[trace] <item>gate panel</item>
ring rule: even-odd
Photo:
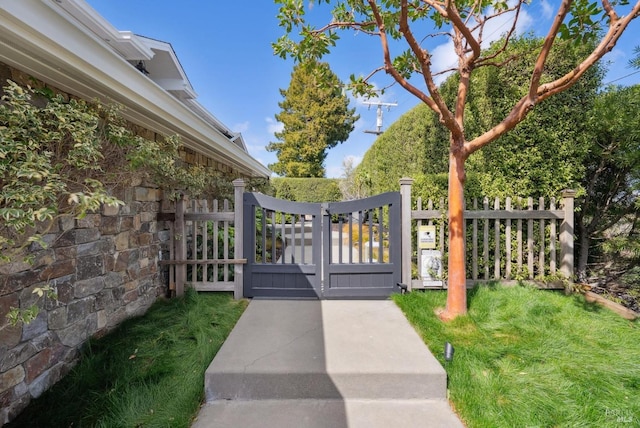
[[[288,298],[313,297],[318,299],[321,295],[321,227],[320,204],[290,202],[260,194],[244,193],[244,245],[247,262],[244,278],[244,296],[249,297],[267,297]]]
[[[324,277],[322,293],[324,298],[384,298],[399,290],[397,285],[400,281],[401,273],[401,195],[395,191],[360,200],[332,203],[324,205],[323,214],[323,273]]]

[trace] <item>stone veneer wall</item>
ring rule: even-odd
[[[123,191],[124,195],[117,195],[127,204],[120,207],[104,207],[101,213],[87,215],[84,219],[62,218],[44,238],[51,244],[48,248],[34,251],[35,261],[33,265],[17,262],[0,266],[0,409],[0,421],[4,424],[17,415],[33,398],[37,397],[66,374],[77,360],[79,348],[88,338],[104,334],[127,318],[143,314],[156,299],[167,294],[167,282],[158,267],[159,256],[168,248],[170,236],[163,222],[156,221],[160,205],[161,191],[153,188],[136,187]],[[14,327],[7,323],[6,315],[11,307],[27,308],[35,303],[41,308],[37,318],[28,324]],[[32,289],[49,284],[58,292],[57,300],[38,298]]]
[[[58,220],[44,238],[50,244],[46,250],[32,244],[30,251],[35,257],[35,263],[31,265],[20,262],[0,265],[0,425],[7,423],[26,407],[32,398],[38,397],[67,373],[77,361],[80,348],[89,337],[101,336],[127,318],[143,314],[158,297],[168,295],[168,275],[157,266],[162,255],[167,258],[170,239],[168,223],[156,221],[162,198],[162,190],[149,186],[141,185],[118,191],[115,196],[126,203],[120,207],[104,207],[100,213],[91,214],[80,220],[65,218]],[[36,303],[41,308],[38,318],[26,325],[11,326],[5,318],[11,307],[27,308]],[[186,149],[182,149],[180,155],[185,163],[205,165],[232,176],[236,172],[227,166]],[[0,86],[10,79],[20,84],[38,87],[46,85],[34,80],[21,71],[0,63]],[[58,300],[39,299],[32,289],[49,284],[57,291]],[[155,139],[159,135],[132,124],[132,129],[144,138]],[[73,96],[51,88],[67,97]]]

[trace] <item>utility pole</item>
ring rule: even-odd
[[[378,135],[382,134],[383,118],[383,114],[382,107],[387,107],[388,112],[391,107],[397,106],[397,103],[372,102],[365,102],[363,103],[369,106],[373,105],[377,106],[377,117],[376,130],[366,130],[363,132]]]

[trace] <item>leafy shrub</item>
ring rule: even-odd
[[[38,242],[43,247],[47,246],[42,238],[57,218],[64,216],[81,218],[90,212],[98,211],[102,205],[119,205],[124,203],[114,196],[117,187],[128,187],[147,178],[169,190],[181,190],[193,196],[203,195],[212,190],[230,186],[219,173],[200,166],[183,166],[178,151],[180,140],[175,136],[153,141],[137,135],[119,113],[119,106],[66,98],[46,87],[38,89],[22,87],[8,80],[0,106],[0,243],[0,261],[10,261],[32,242]]]
[[[340,201],[342,198],[342,193],[339,186],[339,180],[335,179],[319,178],[283,178],[272,178],[272,184],[275,190],[275,196],[279,198],[284,199],[301,202],[325,202]]]

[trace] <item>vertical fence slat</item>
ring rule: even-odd
[[[557,248],[556,244],[557,226],[557,221],[553,218],[550,222],[550,238],[549,247],[550,255],[550,264],[549,266],[551,275],[555,275],[557,268]],[[553,197],[550,202],[550,210],[556,210],[556,201]]]
[[[210,267],[208,263],[206,263],[209,259],[209,232],[208,234],[209,221],[203,221],[202,248],[203,260],[205,261],[202,267],[202,277],[204,281],[207,281],[209,277],[209,271]],[[205,213],[209,213],[209,206],[208,201],[205,200],[204,211]],[[215,280],[215,274],[214,277]]]
[[[338,218],[338,263],[342,263],[344,262],[343,255],[343,238],[342,234],[343,224],[343,217],[341,213]],[[332,247],[333,249],[333,244]]]
[[[545,276],[545,259],[546,245],[545,220],[540,218],[540,222],[539,227],[540,227],[539,236],[540,241],[539,258],[539,270],[538,274],[541,278]],[[545,201],[543,197],[539,197],[539,202],[538,211],[545,211]]]
[[[378,256],[377,258],[379,263],[384,263],[383,238],[383,225],[384,227],[383,211],[384,211],[382,207],[378,207]]]
[[[229,259],[229,222],[224,220],[223,225],[223,259]],[[229,281],[229,265],[225,263],[223,266],[223,281]],[[229,201],[225,199],[223,203],[223,209],[226,213],[229,211]]]
[[[265,208],[261,208],[261,226],[262,230],[261,237],[261,245],[262,243],[261,252],[262,250],[261,261],[263,263],[267,263],[266,250],[267,242],[266,240],[268,228],[267,223],[267,211]]]
[[[191,243],[191,260],[197,260],[197,233],[198,235],[197,226],[198,221],[191,221],[190,227]],[[191,274],[191,281],[197,281],[197,264],[192,264],[187,266],[187,278],[189,275],[189,271]],[[191,211],[196,213],[197,205],[194,199],[191,204]]]
[[[363,211],[359,211],[358,232],[358,246],[359,250],[358,253],[359,263],[363,263],[363,255],[364,251],[363,244]]]
[[[440,240],[440,251],[441,255],[445,255],[445,222],[441,221],[440,222],[439,238]],[[444,198],[441,198],[440,201],[439,209],[441,213],[447,212],[446,211],[445,205],[444,201]]]
[[[511,239],[512,239],[511,226],[511,220],[509,217],[505,222],[505,279],[510,280],[511,278],[511,270],[512,256],[511,252],[512,248],[512,244]],[[511,202],[511,198],[507,196],[505,203],[505,210],[508,212],[512,210]]]
[[[484,274],[484,280],[489,280],[489,220],[485,218],[483,221],[483,252]],[[488,212],[489,204],[488,198],[485,197],[483,203],[483,210]]]
[[[176,201],[175,230],[176,249],[175,254],[175,260],[182,261],[186,260],[186,230],[184,217],[186,206],[186,199],[184,195],[180,195],[182,196]],[[175,285],[176,285],[175,293],[178,298],[184,295],[184,287],[186,280],[186,265],[182,264],[178,264],[175,268],[176,281]]]
[[[572,280],[574,272],[574,200],[576,192],[572,190],[565,190],[562,195],[563,199],[564,213],[564,219],[561,225],[560,230],[561,260],[561,264],[560,269],[565,278]]]
[[[478,237],[478,219],[473,217],[472,224],[472,230],[473,234],[472,241],[472,278],[474,281],[478,280],[478,243],[477,245]],[[477,198],[473,198],[473,210],[477,211],[478,207]]]
[[[243,225],[244,208],[243,199],[243,195],[245,188],[245,182],[241,179],[237,179],[233,181],[234,187],[234,255],[235,258],[244,258],[244,249],[243,245],[244,233],[242,225]],[[240,264],[236,264],[234,267],[234,298],[239,299],[243,297],[244,266]],[[255,256],[255,249],[251,249],[253,250]]]
[[[494,277],[496,280],[501,278],[500,265],[501,265],[500,254],[500,239],[501,235],[500,226],[500,219],[496,218],[494,222],[494,234],[495,244],[494,251]],[[496,196],[494,203],[494,210],[499,212],[500,208],[500,200]]]
[[[171,222],[169,226],[170,239],[169,252],[169,260],[176,260],[175,252],[175,248],[177,244],[177,241],[175,237],[175,229],[174,222]],[[175,276],[175,264],[169,264],[169,292],[174,293],[176,289]]]
[[[527,256],[528,276],[529,280],[534,278],[534,236],[533,238],[534,231],[534,221],[532,218],[528,218],[527,241]],[[528,210],[531,211],[533,210],[533,199],[528,197]]]
[[[305,220],[306,220],[304,215],[298,215],[294,214],[292,217],[292,221],[295,225],[296,222],[296,218],[298,218],[301,226],[300,241],[301,239],[301,259],[300,263],[305,264],[306,262],[305,247],[306,249],[305,241],[307,238],[305,227],[306,229]],[[292,256],[292,263],[293,261],[293,254]]]
[[[373,228],[373,216],[371,210],[367,210],[368,224],[368,236],[369,240],[368,251],[368,263],[373,263],[373,243],[372,241],[374,237]]]
[[[402,220],[401,227],[401,242],[402,244],[401,255],[402,263],[401,280],[407,287],[410,292],[412,289],[412,276],[411,272],[413,248],[413,237],[411,232],[412,226],[412,219],[411,186],[413,180],[405,177],[400,180],[401,202],[401,216]]]
[[[219,259],[219,233],[220,235],[219,221],[215,220],[212,223],[212,243],[213,251],[212,251],[214,259]],[[213,277],[215,281],[218,277],[220,267],[217,263],[212,266],[213,270]],[[214,213],[219,212],[219,204],[218,200],[214,200],[212,209]]]
[[[349,264],[353,264],[353,213],[349,213],[349,224],[347,227],[347,229],[349,236],[346,241],[349,243]]]
[[[523,221],[520,217],[517,220],[517,229],[516,233],[517,245],[517,263],[518,275],[522,277],[523,263]],[[518,209],[522,209],[522,202],[520,199],[518,202]]]

